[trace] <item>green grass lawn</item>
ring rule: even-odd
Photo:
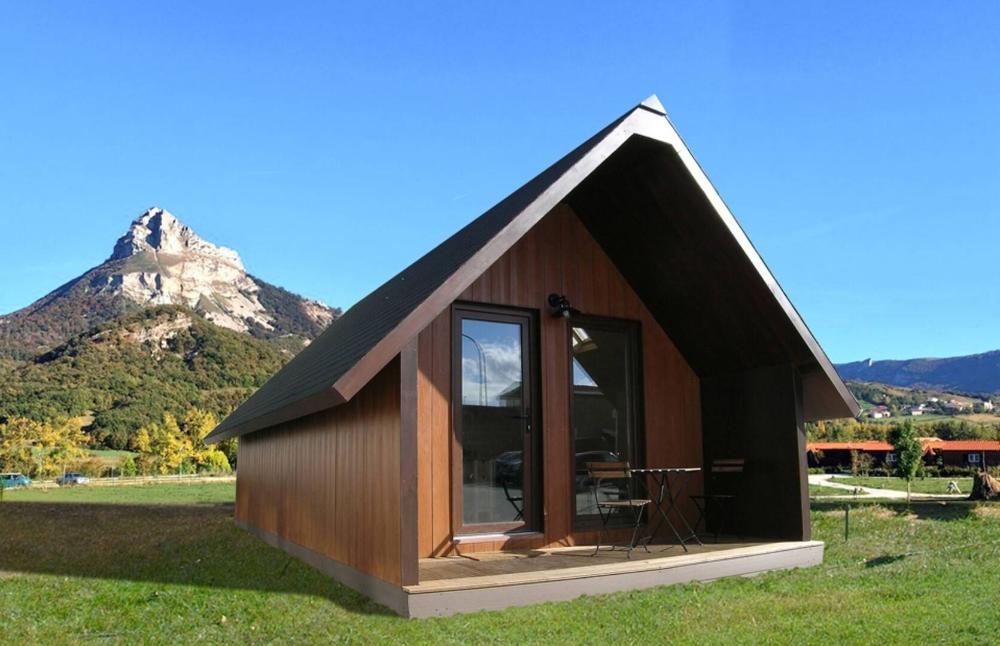
[[[940,494],[946,494],[948,483],[952,481],[956,482],[963,493],[968,494],[972,488],[972,478],[929,478],[918,478],[912,481],[912,492],[917,493]],[[906,480],[896,477],[837,477],[834,481],[845,484],[902,491],[906,491]]]
[[[98,449],[87,449],[88,456],[100,459],[107,464],[117,466],[128,456],[137,457],[139,454],[135,452],[124,450]]]
[[[851,513],[851,539],[843,541],[843,503],[814,503],[813,520],[816,537],[828,542],[824,564],[815,568],[579,599],[574,601],[429,620],[403,620],[233,526],[231,504],[191,505],[177,487],[214,491],[204,498],[232,499],[232,485],[158,485],[99,491],[115,497],[115,505],[92,499],[35,499],[35,492],[17,492],[0,506],[0,633],[7,643],[484,643],[816,643],[995,643],[1000,621],[995,599],[1000,583],[1000,506],[978,506],[968,503],[916,503],[909,507],[856,503]],[[59,495],[93,495],[80,488]]]
[[[93,503],[105,504],[182,505],[232,503],[235,499],[235,482],[229,481],[218,483],[163,483],[120,486],[86,486],[47,488],[32,488],[5,490],[4,495],[5,502],[31,502],[88,504]]]

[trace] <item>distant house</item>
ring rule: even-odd
[[[880,419],[887,418],[891,417],[891,412],[886,405],[879,405],[874,407],[868,412],[868,416],[872,419]]]
[[[953,399],[948,401],[943,404],[943,408],[947,411],[952,412],[959,412],[964,410],[968,408],[968,405],[964,403]]]
[[[987,400],[983,402],[982,403],[982,407],[985,412],[988,412],[994,410],[994,405],[991,401]]]
[[[925,408],[924,405],[920,405],[920,406],[910,409],[909,414],[912,416],[923,416]]]

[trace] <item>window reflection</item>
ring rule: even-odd
[[[611,461],[636,461],[632,443],[633,404],[631,399],[632,349],[632,332],[630,328],[612,323],[591,325],[575,323],[571,327],[572,379],[572,413],[576,476],[576,511],[578,518],[596,517],[597,511],[593,492],[586,471],[586,462]],[[617,497],[617,491],[600,492],[603,497]]]
[[[463,472],[463,524],[506,523],[522,521],[524,506],[524,414],[523,372],[525,362],[522,345],[522,324],[472,319],[462,319],[461,381]]]

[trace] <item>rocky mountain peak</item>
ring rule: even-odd
[[[230,249],[212,244],[202,239],[189,227],[180,222],[171,212],[159,207],[151,207],[133,221],[128,230],[116,243],[109,261],[120,260],[145,252],[152,252],[156,254],[178,255],[193,254],[208,256],[233,265],[244,272],[243,264],[237,253]]]
[[[291,348],[315,338],[341,311],[291,293],[248,274],[238,254],[232,250],[204,240],[170,212],[160,207],[153,207],[140,214],[117,241],[109,259],[21,310],[0,317],[0,355],[31,356],[101,323],[139,309],[164,305],[182,306],[218,326],[266,339],[275,339]]]

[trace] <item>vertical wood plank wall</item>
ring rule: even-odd
[[[567,324],[564,319],[548,316],[547,296],[553,292],[566,295],[574,307],[586,314],[634,320],[641,322],[645,428],[647,464],[661,466],[698,466],[702,465],[701,398],[698,378],[640,300],[570,208],[560,204],[465,291],[459,300],[531,308],[540,310],[540,354],[544,484],[543,488],[544,536],[525,543],[487,542],[461,546],[463,552],[585,543],[594,540],[593,532],[573,533],[571,525],[572,475]],[[421,557],[451,553],[451,378],[451,313],[446,311],[419,334],[418,343],[417,406],[418,414],[418,549]],[[687,493],[701,491],[701,481],[698,477]]]
[[[236,517],[242,521],[379,578],[397,584],[401,582],[400,501],[400,361],[398,356],[347,404],[240,438],[238,471]]]

